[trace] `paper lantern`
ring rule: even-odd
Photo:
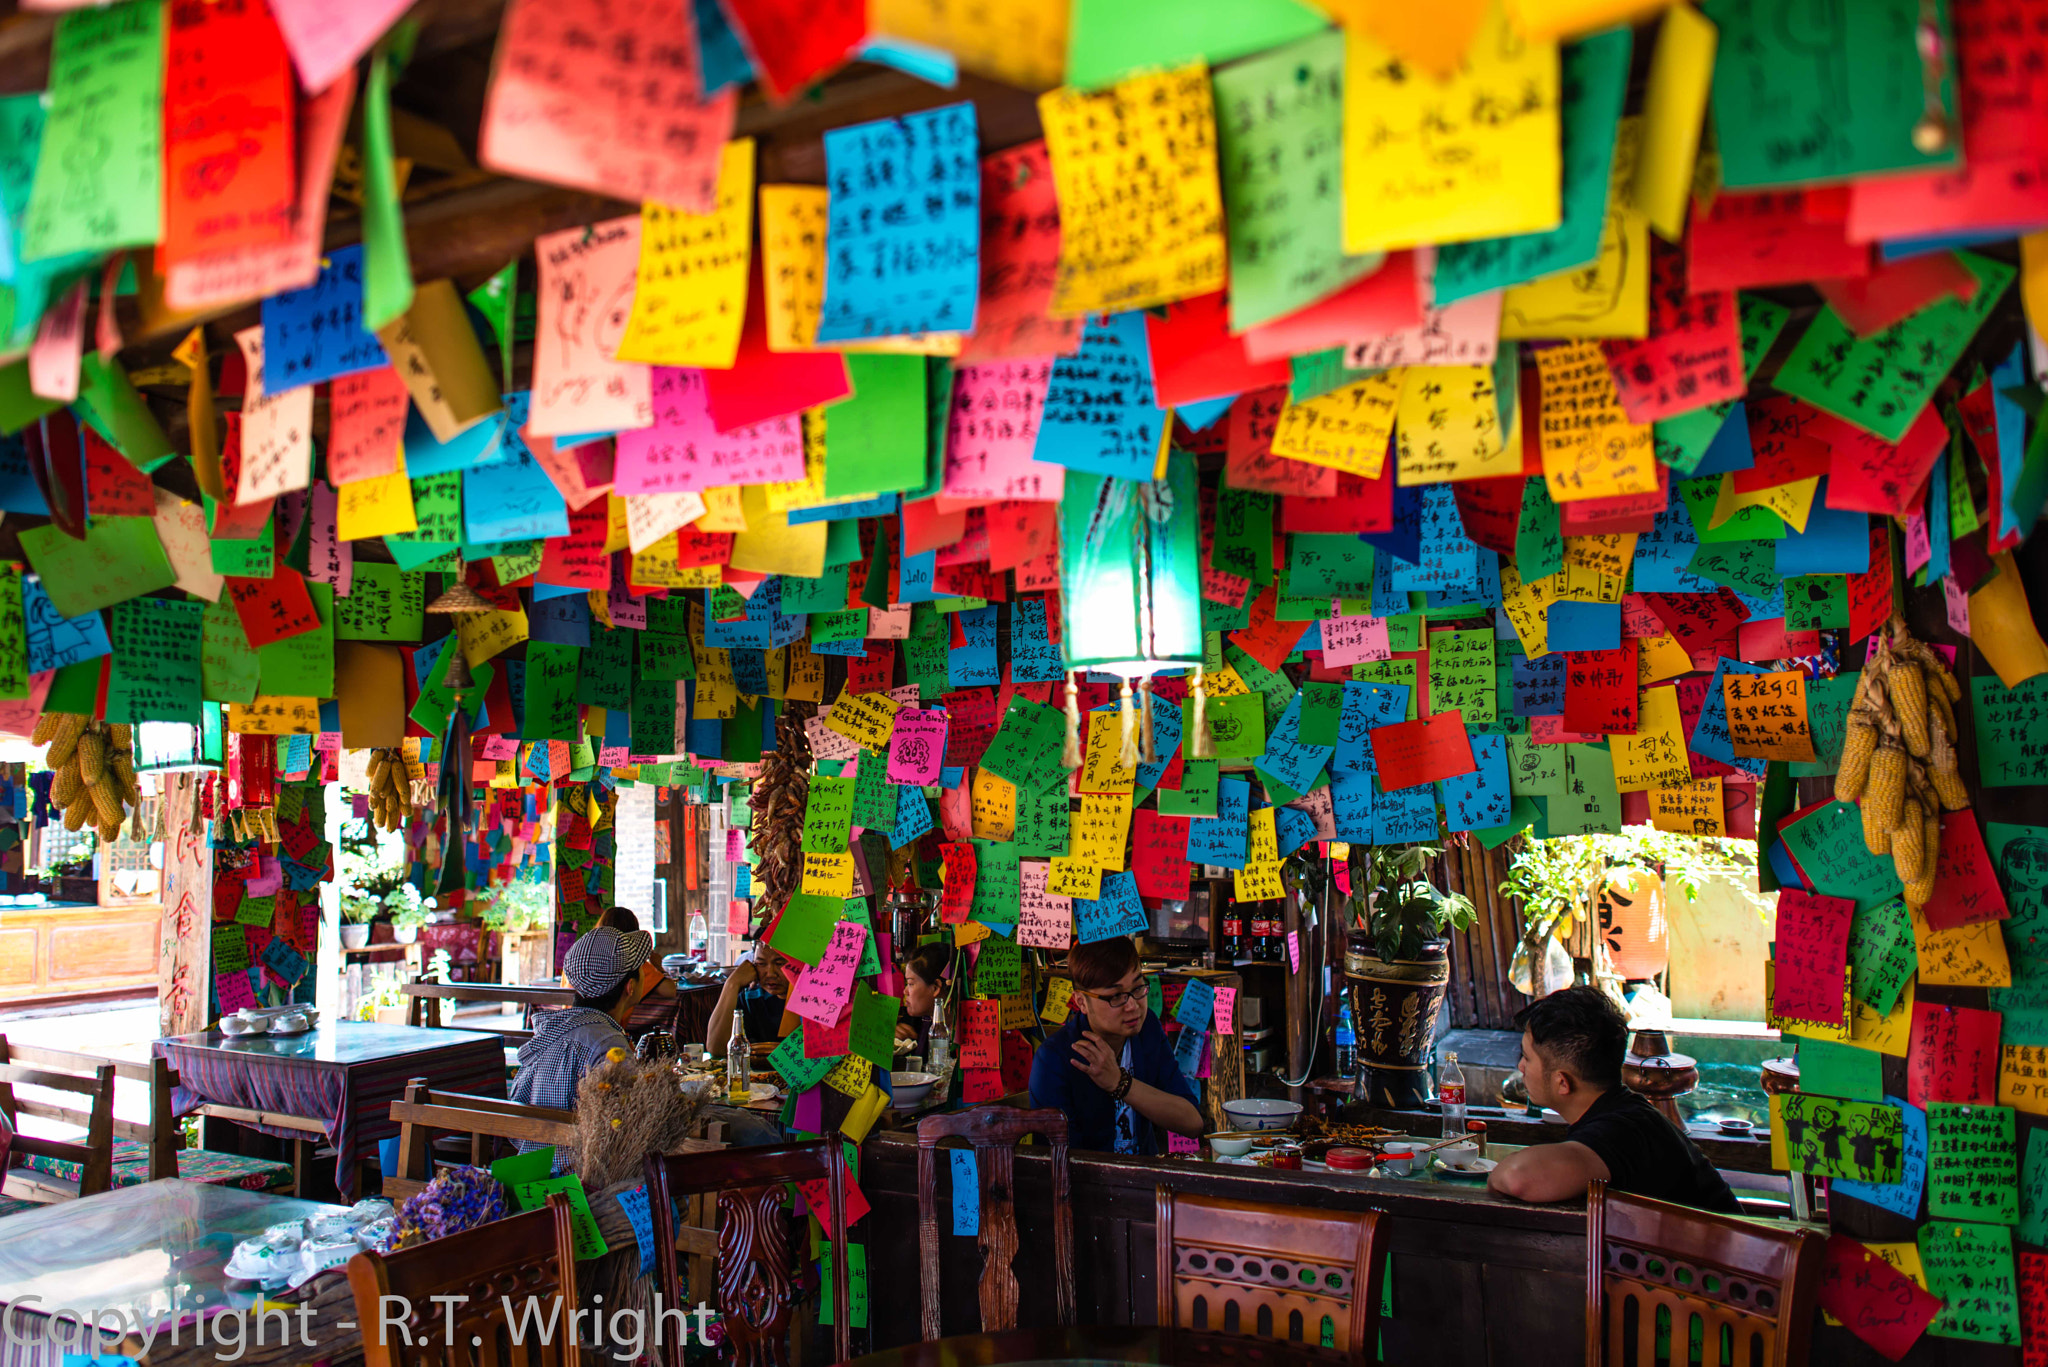
[[[1595,910],[1600,934],[1612,960],[1614,971],[1625,980],[1649,979],[1668,966],[1669,928],[1665,912],[1665,895],[1662,881],[1654,871],[1636,868],[1612,870],[1596,891]]]
[[[1061,508],[1062,651],[1069,670],[1096,670],[1132,679],[1202,663],[1203,649],[1200,595],[1198,480],[1192,456],[1173,451],[1163,480],[1138,482],[1068,471]]]

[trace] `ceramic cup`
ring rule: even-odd
[[[1413,1171],[1413,1151],[1419,1146],[1413,1142],[1395,1141],[1381,1146],[1383,1151],[1382,1168],[1389,1176],[1408,1177]]]
[[[1459,1170],[1469,1170],[1478,1163],[1480,1156],[1478,1144],[1470,1142],[1462,1142],[1438,1150],[1437,1155],[1447,1167]]]

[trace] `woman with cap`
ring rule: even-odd
[[[651,940],[642,932],[627,933],[602,925],[584,934],[572,945],[563,962],[563,976],[576,995],[574,1006],[537,1015],[533,1037],[518,1049],[518,1071],[509,1089],[509,1098],[517,1104],[574,1109],[577,1089],[584,1074],[616,1047],[632,1051],[632,1040],[621,1027],[645,992],[639,970],[651,957]]]

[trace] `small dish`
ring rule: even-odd
[[[1213,1153],[1222,1157],[1240,1157],[1249,1152],[1254,1142],[1250,1137],[1242,1136],[1228,1138],[1212,1135],[1207,1140]]]
[[[1459,1178],[1471,1178],[1484,1176],[1491,1173],[1497,1165],[1497,1160],[1487,1159],[1477,1159],[1468,1167],[1453,1167],[1433,1157],[1432,1164],[1434,1171],[1442,1175]]]
[[[1733,1136],[1745,1136],[1751,1134],[1754,1128],[1753,1123],[1749,1120],[1737,1118],[1727,1118],[1717,1122],[1719,1130],[1722,1134]]]

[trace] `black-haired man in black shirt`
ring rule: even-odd
[[[1611,1189],[1730,1215],[1741,1210],[1725,1180],[1693,1143],[1650,1104],[1621,1085],[1621,1069],[1627,1048],[1628,1026],[1620,1009],[1595,987],[1579,986],[1553,993],[1527,1007],[1516,1020],[1523,1028],[1520,1064],[1532,1102],[1558,1112],[1569,1124],[1563,1142],[1534,1145],[1501,1160],[1489,1178],[1489,1189],[1499,1194],[1539,1204],[1583,1197],[1591,1180],[1605,1178]]]

